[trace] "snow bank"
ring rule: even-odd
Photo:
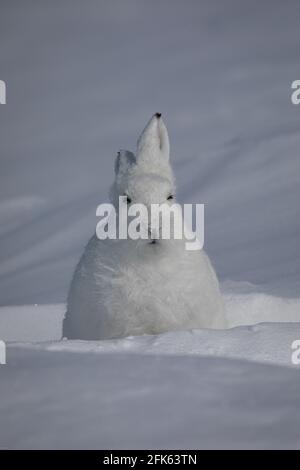
[[[229,281],[223,284],[222,288],[229,328],[244,325],[253,325],[266,322],[279,323],[289,323],[300,322],[300,298],[295,297],[280,297],[269,290],[265,291],[260,287],[245,282],[241,283]],[[57,304],[55,305],[43,305],[7,307],[0,308],[0,338],[7,341],[35,342],[54,341],[60,340],[62,335],[62,321],[65,311],[65,304]],[[180,335],[186,350],[197,352],[197,346],[193,347],[193,337],[197,344],[200,340],[203,343],[212,341],[207,350],[211,350],[214,355],[218,348],[211,346],[218,336],[225,336],[220,351],[221,355],[229,349],[223,345],[228,342],[229,347],[236,335],[235,331],[225,332],[212,332],[208,330],[198,330],[192,333],[187,332],[169,333],[155,337],[153,340],[149,340],[151,344],[150,349],[159,343],[159,338],[163,338],[168,345],[168,335]],[[297,326],[288,324],[280,326],[256,326],[240,329],[248,337],[251,331],[258,341],[259,336],[258,332],[265,331],[270,335],[273,327],[275,331],[281,331],[283,335],[297,331]],[[148,340],[137,338],[132,344],[126,340],[117,342],[124,349],[133,346],[133,350],[139,343],[144,341],[142,348],[147,348]],[[93,344],[97,344],[96,349],[102,348],[102,343],[90,342],[87,350],[93,349]],[[109,350],[114,349],[114,341],[103,342]],[[67,344],[55,347],[69,348],[74,349],[69,341]],[[278,338],[274,332],[274,348]],[[261,349],[257,344],[258,355]],[[205,353],[205,348],[199,352]],[[268,341],[265,337],[262,341]],[[269,354],[273,357],[273,351]]]
[[[0,312],[0,337],[20,342],[9,342],[7,346],[7,365],[1,367],[0,448],[56,448],[104,448],[115,449],[146,448],[150,449],[203,448],[300,448],[299,432],[300,422],[300,368],[291,362],[291,343],[300,337],[299,306],[299,299],[276,297],[247,284],[229,283],[223,286],[226,309],[233,325],[262,319],[270,322],[236,327],[226,330],[207,330],[175,331],[155,336],[130,337],[118,340],[94,341],[60,341],[64,304],[2,308]]]
[[[278,297],[262,291],[262,289],[247,283],[226,282],[222,287],[226,311],[229,322],[230,330],[208,330],[204,329],[185,331],[173,331],[159,335],[146,335],[115,340],[97,341],[61,341],[62,331],[62,321],[65,310],[64,304],[36,306],[4,307],[0,309],[0,336],[2,340],[18,342],[14,347],[25,349],[31,349],[36,351],[90,353],[121,353],[167,355],[209,356],[235,358],[268,363],[291,365],[291,345],[293,341],[300,338],[300,299]]]
[[[279,287],[275,285],[266,287],[262,286],[256,286],[247,282],[239,282],[227,281],[221,286],[224,298],[227,318],[229,327],[233,327],[241,325],[249,325],[264,322],[300,322],[300,286],[296,283],[292,283],[288,285],[281,284]]]
[[[25,350],[12,348],[8,353],[8,366],[1,367],[0,436],[0,447],[29,449],[62,448],[126,449],[139,448],[153,449],[200,448],[300,448],[299,432],[300,420],[300,375],[298,371],[283,367],[255,364],[244,361],[199,357],[187,357],[149,356],[126,354],[66,354],[62,352]]]
[[[157,335],[146,335],[113,340],[93,341],[70,340],[26,343],[14,343],[13,348],[25,350],[33,350],[37,353],[45,351],[50,352],[81,353],[108,354],[115,353],[119,354],[154,355],[206,356],[243,359],[251,361],[262,362],[292,366],[291,357],[292,351],[291,346],[294,340],[300,339],[300,323],[295,324],[285,323],[271,323],[244,327],[239,327],[229,330],[203,330],[175,331]]]

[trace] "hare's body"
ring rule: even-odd
[[[68,298],[68,305],[63,334],[69,338],[92,339],[104,339],[143,334],[154,334],[170,330],[197,328],[225,328],[224,312],[217,278],[208,258],[204,251],[187,251],[185,245],[185,240],[166,240],[158,239],[156,244],[148,240],[112,239],[99,240],[95,235],[88,244],[74,274]],[[139,140],[137,158],[129,152],[122,153],[117,161],[116,168],[116,180],[112,189],[111,198],[116,207],[118,196],[124,194],[138,202],[142,202],[148,206],[153,203],[163,203],[174,190],[173,176],[168,161],[168,145],[167,132],[158,114],[152,118]]]
[[[187,251],[180,240],[163,247],[149,243],[146,247],[138,246],[130,240],[98,240],[95,235],[90,241],[77,267],[72,283],[69,298],[67,319],[65,325],[65,332],[68,338],[101,339],[143,334],[154,334],[170,330],[196,328],[224,328],[222,303],[218,287],[218,282],[207,255],[202,251]]]

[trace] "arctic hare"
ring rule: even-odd
[[[100,240],[94,235],[89,242],[76,268],[69,292],[67,309],[62,335],[68,338],[92,340],[124,337],[130,335],[155,334],[171,330],[198,328],[224,328],[225,324],[222,300],[216,275],[208,257],[204,251],[186,251],[184,240],[151,240],[113,239]],[[169,160],[169,140],[167,131],[160,114],[156,113],[150,120],[138,140],[136,156],[127,150],[119,152],[115,165],[115,180],[110,193],[112,203],[117,207],[119,203],[119,196],[126,195],[128,204],[142,203],[148,206],[153,203],[173,203],[175,195],[174,179]]]

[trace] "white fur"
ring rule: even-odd
[[[70,289],[63,334],[66,338],[91,339],[104,339],[143,334],[155,334],[170,330],[197,328],[225,328],[223,306],[216,275],[206,254],[202,251],[186,251],[185,240],[160,240],[152,245],[149,240],[99,240],[95,235],[89,242],[75,271]],[[127,150],[119,152],[115,166],[116,176],[111,191],[111,200],[117,207],[119,195],[129,195],[133,203],[142,203],[148,206],[152,203],[166,203],[168,196],[175,193],[174,178],[169,162],[169,142],[167,130],[160,116],[154,114],[138,140],[137,156]]]

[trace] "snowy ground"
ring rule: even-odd
[[[5,379],[1,385],[1,396],[5,398],[5,405],[1,399],[1,424],[0,437],[1,447],[16,448],[147,448],[300,448],[299,432],[300,416],[299,398],[300,372],[288,368],[256,364],[245,361],[199,357],[150,356],[126,354],[65,354],[61,352],[22,350],[12,349],[10,356],[11,365],[1,372]]]
[[[290,104],[291,83],[299,77],[300,7],[298,0],[279,1],[237,0],[171,0],[161,0],[158,6],[145,0],[103,0],[44,2],[2,0],[0,10],[0,79],[7,83],[7,105],[0,107],[0,332],[0,338],[8,342],[7,365],[0,367],[0,447],[9,448],[144,448],[300,448],[300,366],[291,365],[291,342],[300,338],[300,253],[299,183],[300,107]],[[221,279],[230,329],[226,331],[196,330],[102,342],[60,341],[65,298],[73,267],[96,224],[95,211],[97,204],[106,202],[113,171],[113,159],[119,148],[134,148],[136,138],[149,115],[161,110],[169,129],[179,202],[205,203],[205,245]]]
[[[7,366],[1,366],[0,447],[9,448],[171,448],[300,448],[300,366],[291,364],[292,342],[300,337],[300,299],[280,298],[261,292],[251,285],[231,283],[223,286],[226,310],[230,317],[230,325],[255,322],[260,317],[265,323],[234,327],[227,330],[198,330],[170,332],[155,336],[148,335],[107,341],[60,341],[64,304],[0,308],[0,332],[8,341]]]

